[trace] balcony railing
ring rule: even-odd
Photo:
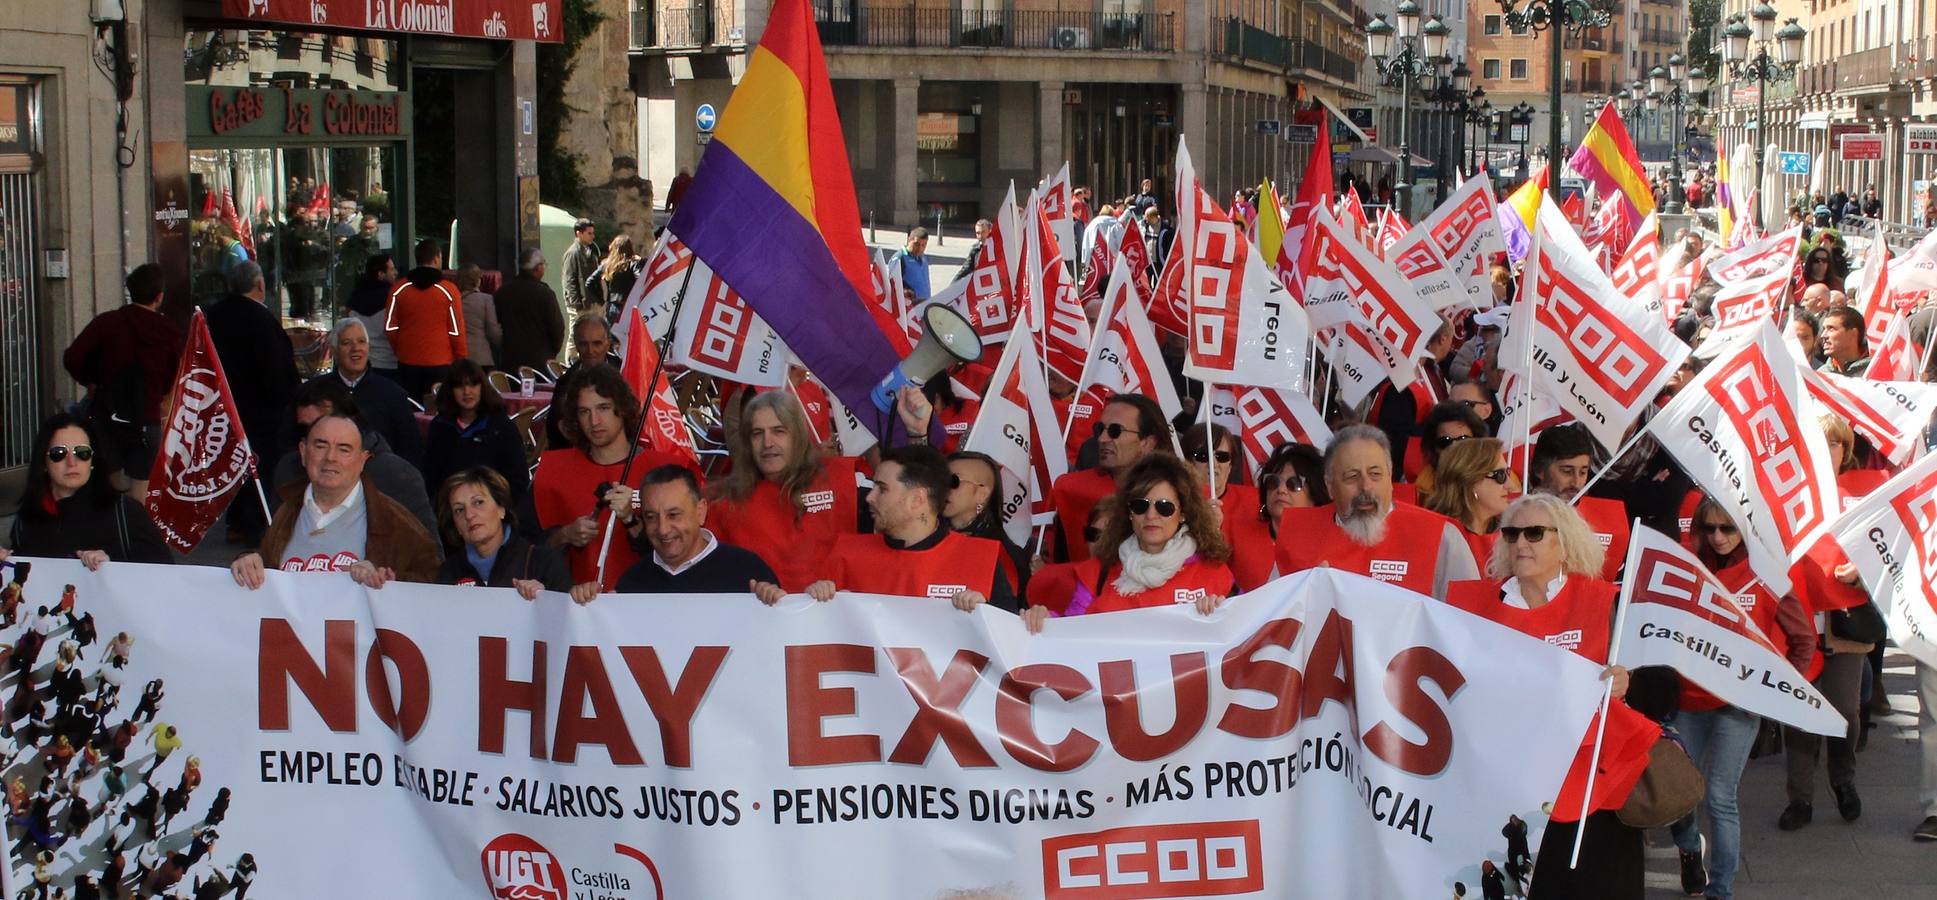
[[[1819,74],[1815,77],[1829,89],[1844,90],[1903,83],[1922,78],[1937,77],[1937,61],[1929,58],[1934,43],[1930,37],[1920,37],[1894,46],[1861,51],[1839,57],[1824,64],[1812,67]]]
[[[654,0],[632,0],[630,28],[631,47],[673,50],[698,49],[716,45],[744,43],[744,35],[740,30],[736,9],[730,2],[708,3],[682,6],[660,5]]]
[[[1345,83],[1357,83],[1363,67],[1363,60],[1324,47],[1309,41],[1295,40],[1291,42],[1290,66],[1329,76]]]
[[[1681,45],[1686,35],[1670,29],[1647,27],[1638,31],[1639,39],[1644,43],[1656,44]]]
[[[1281,69],[1290,66],[1292,42],[1281,36],[1270,33],[1236,17],[1225,20],[1225,26],[1220,32],[1221,42],[1219,50],[1223,56],[1245,61],[1254,61]]]
[[[1063,51],[1114,50],[1170,52],[1176,47],[1176,23],[1174,14],[1114,14],[1006,9],[919,8],[859,5],[815,10],[820,37],[824,45],[843,46],[1059,50]]]

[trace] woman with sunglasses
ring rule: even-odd
[[[1490,558],[1501,514],[1505,511],[1516,485],[1504,453],[1504,444],[1496,438],[1480,438],[1456,443],[1439,455],[1434,472],[1433,489],[1423,496],[1425,508],[1457,521],[1476,561]]]
[[[1740,845],[1738,786],[1760,727],[1759,716],[1733,707],[1684,680],[1674,724],[1706,784],[1705,803],[1709,825],[1705,870],[1702,838],[1695,813],[1670,827],[1680,854],[1682,883],[1685,893],[1728,900],[1739,861]],[[1815,655],[1816,634],[1808,613],[1794,596],[1776,597],[1752,574],[1739,528],[1719,503],[1704,497],[1693,516],[1695,552],[1769,640],[1784,651],[1789,663],[1807,673]]]
[[[945,501],[943,516],[951,529],[968,536],[992,540],[1003,546],[1001,561],[1012,585],[1016,585],[1019,593],[1027,589],[1028,559],[1024,552],[1010,540],[1005,528],[1002,513],[1002,482],[999,465],[987,454],[971,451],[958,451],[948,456],[951,488]]]
[[[1803,269],[1803,285],[1823,284],[1833,291],[1840,291],[1844,289],[1844,278],[1834,271],[1830,250],[1819,247],[1810,251],[1805,258]]]
[[[1230,594],[1234,581],[1227,563],[1231,554],[1208,501],[1206,487],[1186,464],[1167,454],[1153,454],[1135,464],[1120,478],[1101,537],[1091,546],[1092,557],[1077,566],[1075,592],[1060,615],[1078,615],[1193,602],[1200,614],[1208,614]],[[1031,607],[1022,614],[1029,632],[1038,634],[1051,612],[1047,607]]]
[[[1231,550],[1230,566],[1240,591],[1254,590],[1269,580],[1275,564],[1272,537],[1269,527],[1249,512],[1260,507],[1260,498],[1256,487],[1238,482],[1235,476],[1243,470],[1234,464],[1240,450],[1237,439],[1221,425],[1210,424],[1208,441],[1204,424],[1197,424],[1185,430],[1180,437],[1183,454],[1200,479],[1210,482],[1208,489],[1216,492],[1221,532]]]
[[[1456,583],[1449,588],[1446,602],[1606,666],[1617,589],[1599,577],[1605,553],[1584,520],[1562,498],[1537,492],[1520,497],[1507,507],[1483,580]],[[1533,882],[1542,887],[1542,898],[1608,898],[1612,900],[1640,900],[1643,894],[1645,863],[1642,830],[1622,823],[1616,815],[1645,766],[1649,749],[1661,733],[1658,724],[1621,701],[1628,697],[1631,678],[1625,667],[1609,666],[1602,674],[1613,686],[1603,751],[1598,760],[1591,759],[1597,727],[1590,724],[1560,797],[1552,805],[1552,817],[1537,855]],[[1578,829],[1582,783],[1589,765],[1599,767],[1595,795],[1598,801],[1586,819],[1579,868],[1568,868],[1572,845]]]
[[[1332,501],[1323,476],[1323,453],[1309,444],[1286,444],[1275,449],[1260,469],[1259,486],[1261,505],[1259,516],[1265,523],[1275,543],[1278,524],[1287,509],[1329,505]]]
[[[97,455],[92,424],[80,417],[62,412],[44,421],[35,438],[34,464],[28,470],[21,507],[13,527],[8,548],[0,548],[0,560],[12,553],[49,558],[78,558],[92,571],[111,560],[170,564],[173,560],[164,540],[141,504],[112,488],[109,465]]]
[[[1437,476],[1435,470],[1439,457],[1449,448],[1461,442],[1488,436],[1485,424],[1474,410],[1459,402],[1448,401],[1436,404],[1430,409],[1419,427],[1420,440],[1416,442],[1420,450],[1419,468],[1414,469],[1408,462],[1409,477],[1416,492],[1408,500],[1418,503],[1431,493]]]

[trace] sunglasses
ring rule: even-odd
[[[71,451],[76,460],[84,462],[90,461],[93,457],[94,451],[90,445],[75,445],[71,447],[64,445],[51,445],[46,452],[46,457],[49,462],[58,463],[64,461]]]
[[[1486,473],[1483,477],[1500,485],[1504,486],[1508,484],[1510,476],[1510,471],[1505,468],[1499,468]]]
[[[1438,436],[1433,439],[1435,448],[1441,450],[1445,449],[1456,443],[1467,440],[1473,439],[1473,435],[1456,435],[1452,436]]]
[[[958,489],[965,483],[981,487],[987,487],[980,482],[970,481],[966,481],[956,474],[951,473],[949,477],[949,487],[951,491]]]
[[[1734,535],[1738,533],[1737,526],[1729,524],[1721,524],[1705,523],[1696,526],[1695,530],[1699,533],[1711,536],[1720,535]]]
[[[1097,423],[1094,427],[1094,434],[1099,437],[1107,437],[1111,439],[1116,439],[1127,433],[1140,436],[1142,432],[1126,428],[1118,423]]]
[[[1306,489],[1305,479],[1301,475],[1293,474],[1283,476],[1275,473],[1263,476],[1260,480],[1260,492],[1267,495],[1281,488],[1292,491],[1302,491]]]
[[[1093,544],[1100,540],[1102,534],[1101,529],[1092,525],[1084,527],[1083,534],[1085,542],[1089,544]]]
[[[1177,514],[1178,508],[1175,502],[1168,500],[1157,500],[1153,501],[1147,498],[1138,498],[1128,502],[1127,507],[1132,516],[1140,516],[1148,514],[1153,507],[1160,518],[1171,518]]]
[[[1539,543],[1544,539],[1548,532],[1557,530],[1550,526],[1507,526],[1500,528],[1501,537],[1509,543],[1518,543],[1524,535],[1525,540],[1530,543]]]
[[[1199,464],[1208,463],[1213,456],[1218,464],[1230,464],[1233,458],[1231,451],[1225,450],[1218,450],[1212,455],[1200,450],[1191,453],[1191,459]]]
[[[1460,400],[1459,403],[1467,409],[1475,409],[1482,406],[1487,405],[1487,401],[1481,400]]]

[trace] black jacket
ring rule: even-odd
[[[206,309],[206,325],[230,387],[244,431],[258,457],[272,459],[280,455],[280,425],[291,406],[299,381],[292,344],[275,313],[254,299],[231,293]]]
[[[512,579],[535,580],[541,582],[547,591],[568,592],[572,585],[570,567],[562,555],[554,549],[528,541],[514,532],[508,541],[501,546],[489,580],[481,578],[470,562],[464,548],[456,548],[447,554],[437,574],[436,582],[440,584],[456,584],[467,579],[475,583],[490,587],[512,587]]]
[[[509,418],[500,413],[474,422],[469,430],[460,429],[456,421],[440,415],[430,423],[422,470],[426,487],[434,493],[450,475],[474,466],[490,467],[505,477],[510,486],[513,498],[520,498],[526,493],[529,483],[529,471],[523,438]]]
[[[526,274],[519,274],[504,283],[493,298],[503,337],[496,359],[498,369],[516,372],[521,365],[542,371],[547,360],[555,357],[564,345],[566,326],[557,297],[550,287],[543,282]]]
[[[395,381],[366,371],[365,376],[352,388],[331,372],[318,376],[309,383],[324,382],[335,378],[335,383],[351,394],[366,425],[384,437],[392,451],[414,465],[421,465],[424,457],[424,441],[415,419],[416,410],[404,388]]]
[[[58,502],[53,518],[23,515],[15,519],[9,544],[13,554],[53,558],[72,558],[80,550],[98,550],[106,552],[110,560],[152,563],[173,563],[172,554],[144,508],[128,497],[114,494],[110,503],[100,504],[89,498],[85,492]]]

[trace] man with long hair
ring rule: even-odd
[[[602,364],[583,367],[562,380],[555,394],[552,415],[560,418],[561,430],[569,445],[542,453],[532,484],[533,507],[548,544],[561,550],[572,565],[574,585],[599,580],[602,592],[614,590],[618,578],[639,559],[627,534],[606,535],[611,522],[629,530],[641,528],[632,503],[632,488],[619,483],[630,458],[635,479],[663,464],[682,465],[685,460],[659,451],[634,446],[642,414],[640,402],[619,371]],[[601,579],[600,553],[607,555]]]
[[[1382,429],[1358,424],[1339,430],[1324,454],[1324,476],[1333,504],[1287,509],[1278,528],[1276,555],[1280,574],[1289,574],[1323,565],[1368,576],[1444,600],[1448,583],[1476,578],[1480,571],[1458,525],[1445,517],[1408,503],[1395,505],[1392,499],[1392,449]]]
[[[853,458],[825,456],[815,442],[800,403],[787,392],[775,391],[751,397],[728,437],[734,467],[726,477],[711,487],[708,524],[719,541],[755,550],[777,574],[781,588],[797,593],[826,574],[823,566],[839,535],[859,533],[861,507]]]

